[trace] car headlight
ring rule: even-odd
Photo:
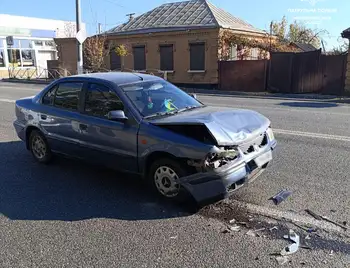
[[[266,132],[269,139],[271,141],[275,139],[273,132],[271,127],[269,127]]]

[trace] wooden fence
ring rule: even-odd
[[[315,93],[337,95],[342,95],[344,91],[344,86],[346,69],[347,55],[322,55],[320,50],[315,51],[300,53],[271,53],[271,60],[227,61],[219,61],[219,88],[223,90],[235,91],[256,92],[266,91],[282,93]]]

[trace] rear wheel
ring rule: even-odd
[[[187,199],[188,195],[179,182],[180,178],[185,176],[188,174],[185,168],[181,164],[174,160],[167,158],[162,158],[154,161],[149,170],[147,178],[149,183],[155,192],[160,196],[169,200],[180,201],[184,201]]]
[[[45,163],[45,164],[50,162],[52,158],[52,153],[48,143],[46,139],[43,134],[39,131],[38,130],[34,130],[30,133],[29,138],[29,148],[35,160],[41,163]]]

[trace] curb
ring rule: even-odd
[[[32,80],[12,79],[8,79],[4,78],[0,80],[2,82],[16,83],[31,84],[49,84],[54,81],[44,81]]]
[[[305,101],[309,100],[322,102],[339,103],[347,104],[350,103],[350,98],[347,97],[346,99],[340,99],[340,97],[334,96],[324,95],[323,97],[322,95],[318,96],[318,95],[313,96],[291,95],[287,95],[253,94],[246,94],[238,92],[226,92],[209,90],[205,91],[204,90],[188,89],[183,89],[185,92],[190,93],[194,93],[199,95],[212,96],[230,97],[245,98],[269,99],[288,100],[294,100]]]

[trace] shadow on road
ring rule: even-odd
[[[6,142],[0,144],[0,213],[13,220],[52,220],[73,221],[97,218],[107,218],[127,220],[143,220],[171,218],[189,215],[187,208],[181,207],[160,200],[155,196],[146,192],[145,185],[139,179],[99,167],[93,167],[82,162],[60,158],[56,158],[52,164],[48,165],[39,164],[34,161],[22,142]]]
[[[329,108],[336,107],[339,105],[335,103],[323,102],[282,102],[277,105],[293,107],[310,108]]]

